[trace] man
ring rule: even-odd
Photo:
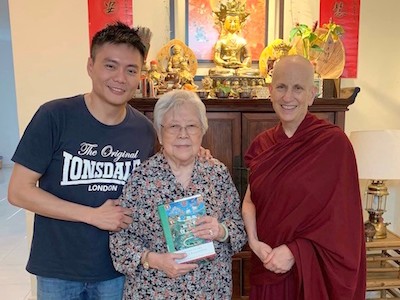
[[[308,112],[308,107],[312,105],[316,92],[313,82],[314,69],[311,63],[301,56],[287,56],[280,59],[275,67],[270,88],[272,106],[280,120],[279,125],[262,133],[253,141],[244,158],[250,169],[249,184],[242,208],[242,213],[248,235],[249,245],[253,252],[250,280],[251,286],[250,299],[365,299],[366,264],[362,212],[356,163],[352,147],[348,139],[341,129],[323,120],[318,119]]]
[[[155,135],[152,124],[147,118],[127,104],[137,88],[144,59],[145,47],[136,31],[121,23],[106,27],[94,36],[87,65],[87,71],[92,80],[92,92],[83,95],[51,101],[41,106],[28,126],[13,157],[15,164],[10,181],[8,198],[11,204],[27,209],[35,213],[34,230],[30,256],[27,269],[31,273],[37,275],[38,289],[38,299],[122,299],[124,277],[114,269],[109,250],[109,231],[117,231],[127,227],[132,221],[130,210],[119,206],[117,199],[128,177],[136,166],[153,154]]]

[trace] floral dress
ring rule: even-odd
[[[231,268],[232,264],[231,257],[242,249],[246,241],[246,236],[240,210],[240,199],[227,168],[222,163],[215,159],[209,160],[203,162],[196,160],[189,185],[185,188],[178,182],[172,172],[170,167],[162,153],[157,153],[153,157],[141,164],[129,178],[120,197],[122,205],[132,209],[133,222],[128,228],[116,233],[112,233],[110,237],[110,247],[113,260],[116,270],[126,275],[124,299],[231,299],[232,287]],[[166,243],[157,209],[158,205],[167,203],[180,198],[191,196],[196,194],[202,194],[206,205],[207,215],[213,216],[226,225],[229,231],[230,239],[226,242],[214,241],[216,256],[213,260],[202,261],[196,269],[178,278],[170,278],[162,271],[155,269],[144,269],[141,263],[141,254],[147,249],[153,252],[167,253]]]

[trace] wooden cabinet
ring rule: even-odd
[[[204,100],[207,110],[207,115],[209,123],[209,128],[204,137],[202,146],[211,150],[212,155],[224,163],[230,171],[235,184],[242,198],[243,197],[247,186],[247,172],[243,160],[243,156],[251,142],[257,134],[266,129],[277,125],[278,119],[273,110],[270,100],[266,99],[225,99],[227,100],[216,99],[208,100]],[[345,117],[345,113],[350,105],[354,102],[359,89],[357,88],[345,91],[342,98],[316,99],[314,103],[309,109],[319,117],[328,120],[344,129]],[[132,99],[129,103],[152,119],[152,112],[157,99],[149,98]]]
[[[242,199],[247,188],[247,170],[243,160],[243,156],[251,142],[256,136],[264,130],[277,125],[278,119],[273,110],[270,100],[266,99],[228,99],[224,100],[218,99],[207,100],[203,100],[206,105],[209,124],[209,128],[203,139],[203,147],[210,149],[213,156],[223,162],[228,168],[231,173],[234,182]],[[345,113],[350,105],[354,102],[360,88],[343,90],[340,98],[316,99],[314,104],[308,109],[319,117],[327,120],[339,126],[343,129],[345,124]],[[250,268],[249,264],[251,253],[246,245],[242,252],[233,257],[233,279],[234,283],[233,294],[233,299],[246,299],[249,294],[249,282],[248,273]],[[144,99],[133,99],[128,103],[151,118],[156,99],[142,98]]]
[[[204,137],[202,145],[205,148],[210,149],[213,156],[223,162],[227,167],[231,173],[233,181],[238,188],[240,181],[241,149],[241,114],[238,112],[207,112],[209,128]]]

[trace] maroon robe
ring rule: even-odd
[[[365,299],[366,267],[363,219],[356,162],[353,149],[347,137],[341,129],[308,113],[294,135],[290,139],[285,135],[281,124],[260,134],[252,143],[245,156],[245,160],[250,169],[249,181],[252,201],[255,206],[258,239],[274,248],[285,243],[294,255],[295,263],[291,270],[284,274],[276,274],[265,269],[257,256],[253,252],[250,282],[255,291],[261,291],[262,295],[252,292],[253,298],[271,297],[268,299],[304,299],[311,300],[336,299],[340,300]],[[287,291],[289,286],[294,291]]]

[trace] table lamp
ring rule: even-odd
[[[386,226],[388,225],[384,220],[382,215],[386,210],[386,201],[389,194],[388,190],[385,184],[385,180],[396,180],[400,179],[400,130],[374,130],[370,131],[359,131],[351,132],[350,139],[354,149],[357,162],[359,178],[370,180],[370,182],[365,193],[366,203],[365,209],[369,212],[369,220],[374,226],[376,230],[374,237],[378,239],[386,238],[387,234]]]

